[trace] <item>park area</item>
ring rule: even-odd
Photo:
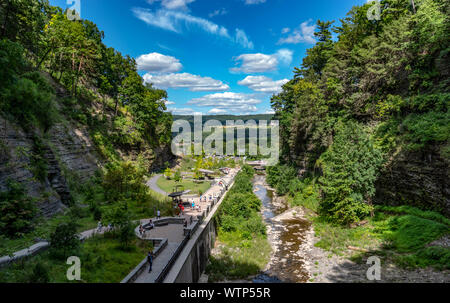
[[[179,183],[174,180],[169,180],[164,177],[160,177],[157,182],[158,187],[167,193],[169,193],[173,192],[176,187],[177,186],[182,187],[184,191],[185,190],[190,190],[192,194],[198,194],[200,195],[204,193],[209,189],[211,185],[210,182],[206,181],[183,180],[182,179]]]

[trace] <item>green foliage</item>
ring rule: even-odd
[[[0,192],[0,233],[9,237],[18,237],[32,230],[33,228],[33,220],[37,212],[35,201],[26,195],[25,190],[18,182],[8,181],[7,187],[7,191],[4,192]]]
[[[321,204],[321,210],[323,214],[336,221],[344,224],[348,224],[359,221],[369,214],[372,210],[372,206],[368,203],[375,193],[375,188],[374,184],[377,177],[379,168],[382,163],[383,159],[381,152],[375,148],[368,134],[357,123],[347,123],[341,125],[332,145],[327,152],[322,155],[320,162],[323,171],[323,175],[320,179],[321,187],[323,191],[323,200]]]
[[[174,175],[174,181],[177,182],[181,182],[182,179],[181,172],[180,170],[177,170]]]
[[[45,283],[49,283],[50,281],[49,271],[47,267],[41,263],[36,263],[29,278],[29,282],[32,283],[41,283],[39,284]]]
[[[56,227],[55,231],[51,234],[50,239],[50,250],[52,256],[58,259],[64,259],[74,254],[78,250],[80,245],[80,241],[78,237],[77,228],[76,224],[70,221],[69,222],[61,223]]]
[[[218,211],[216,218],[221,232],[225,234],[230,233],[238,233],[243,240],[250,240],[257,236],[266,236],[266,227],[259,213],[262,204],[260,199],[253,193],[253,186],[251,182],[254,175],[254,170],[249,166],[244,166],[235,178],[235,182],[233,186],[227,194]]]
[[[392,245],[400,252],[415,252],[422,248],[427,244],[439,238],[449,232],[449,226],[430,220],[409,215],[398,217],[394,217],[389,223],[388,231],[385,233],[385,237],[392,242]]]
[[[129,162],[122,162],[110,164],[103,178],[103,187],[105,191],[105,198],[111,203],[125,200],[123,199],[142,200],[148,192],[148,189],[144,182],[145,180],[145,170],[139,164],[128,161]]]
[[[448,15],[448,2],[437,0],[426,0],[418,2],[414,11],[409,0],[382,0],[381,19],[376,21],[366,18],[371,3],[353,7],[339,25],[332,27],[333,22],[318,21],[315,34],[318,40],[315,46],[308,50],[300,68],[295,68],[293,79],[284,85],[281,93],[272,97],[272,107],[275,111],[275,119],[280,120],[281,160],[288,168],[278,167],[268,169],[268,182],[281,194],[289,194],[292,198],[297,195],[295,204],[303,204],[302,188],[297,188],[296,179],[289,171],[289,167],[293,167],[303,176],[321,179],[315,190],[321,193],[321,212],[332,220],[347,224],[361,219],[370,212],[370,202],[374,192],[374,180],[380,171],[381,156],[377,150],[382,150],[384,159],[394,161],[399,153],[411,149],[416,152],[425,151],[431,146],[439,146],[442,157],[448,159],[449,123],[448,67],[450,44],[448,38],[450,26]],[[370,137],[361,133],[362,129],[376,130]],[[331,39],[331,32],[337,33],[337,39]],[[308,202],[314,208],[314,204],[313,199]]]
[[[409,146],[414,149],[421,148],[432,142],[445,142],[449,140],[450,136],[450,112],[436,112],[432,111],[424,114],[414,114],[407,117],[403,123],[407,131],[405,138],[410,144]]]

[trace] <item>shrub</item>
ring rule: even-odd
[[[49,283],[50,281],[50,277],[48,268],[41,263],[36,263],[29,277],[29,282],[32,283]]]
[[[76,223],[72,222],[65,223],[60,223],[50,237],[50,252],[52,256],[59,259],[63,259],[68,257],[77,251],[80,245],[80,241],[78,236]]]
[[[369,214],[373,207],[365,202],[372,198],[375,193],[375,188],[374,183],[383,160],[381,152],[375,148],[369,136],[359,124],[352,122],[343,123],[339,122],[336,127],[337,131],[334,142],[326,152],[320,158],[319,163],[323,171],[323,175],[319,180],[323,193],[323,198],[320,207],[321,213],[333,221],[343,224],[349,224],[360,220]]]
[[[12,237],[16,237],[29,231],[33,228],[33,220],[37,212],[34,201],[26,195],[23,187],[18,183],[9,180],[7,184],[7,192],[0,192],[0,233]]]

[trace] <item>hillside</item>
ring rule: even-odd
[[[283,87],[283,92],[272,98],[272,105],[276,113],[275,118],[280,120],[283,163],[296,169],[293,173],[303,180],[314,180],[322,214],[340,223],[351,223],[361,220],[373,211],[372,204],[414,206],[427,210],[434,210],[450,216],[449,167],[450,102],[449,79],[450,67],[449,49],[450,21],[448,17],[449,1],[431,0],[420,1],[414,9],[408,0],[386,0],[382,2],[381,20],[369,20],[366,16],[371,4],[354,7],[341,22],[340,26],[333,26],[334,22],[318,21],[315,35],[319,42],[309,50],[300,67],[296,69],[294,78]],[[337,35],[337,39],[333,39],[333,33]]]
[[[170,130],[172,115],[166,112],[165,101],[167,93],[144,84],[137,71],[136,63],[134,59],[106,46],[102,41],[105,35],[89,20],[71,21],[60,8],[50,6],[46,0],[3,1],[0,7],[0,18],[2,26],[0,33],[0,150],[0,205],[2,212],[0,219],[0,235],[14,242],[21,236],[28,238],[45,223],[41,218],[50,218],[63,212],[77,214],[74,218],[95,220],[122,203],[128,203],[131,196],[140,195],[142,203],[157,202],[149,196],[143,181],[146,174],[165,166],[173,159],[170,150]],[[8,246],[9,241],[0,244]]]

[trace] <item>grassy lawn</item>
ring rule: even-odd
[[[315,245],[336,254],[345,255],[348,251],[348,245],[365,249],[370,253],[354,253],[352,257],[356,260],[361,258],[366,254],[371,256],[375,252],[379,255],[391,258],[396,264],[405,268],[412,268],[432,266],[437,269],[450,269],[450,248],[436,246],[430,247],[428,244],[450,233],[450,228],[449,220],[438,213],[429,211],[423,211],[413,207],[381,207],[376,208],[375,216],[369,219],[369,224],[351,229],[327,223],[317,218],[312,219],[316,234],[321,240]]]
[[[35,238],[44,239],[49,239],[51,234],[55,229],[58,224],[70,221],[72,218],[69,210],[62,214],[57,215],[49,219],[39,218],[35,224],[34,230],[19,237],[11,239],[0,236],[0,257],[1,257],[26,248],[36,243]],[[156,210],[159,208],[163,216],[169,216],[173,215],[173,211],[171,200],[163,196],[153,192],[150,193],[153,199],[146,201],[128,201],[128,206],[132,220],[146,219],[156,216]],[[96,228],[98,222],[93,219],[93,215],[90,213],[88,208],[84,208],[77,211],[78,217],[74,220],[78,223],[77,231],[82,232],[91,229]]]
[[[67,214],[63,215],[61,214],[49,219],[40,218],[36,224],[36,228],[32,231],[21,236],[17,238],[11,239],[3,237],[4,238],[0,237],[0,256],[4,256],[28,247],[36,243],[35,240],[36,238],[43,239],[49,239],[50,235],[55,229],[58,224],[69,221],[71,217]],[[93,220],[92,216],[86,216],[86,217],[77,219],[78,226],[77,229],[80,232],[91,229],[95,228],[98,224]]]
[[[203,194],[204,193],[209,189],[211,185],[210,182],[206,181],[199,181],[202,183],[198,183],[188,180],[183,180],[180,182],[176,182],[173,180],[168,180],[164,177],[160,177],[157,182],[158,187],[164,191],[168,193],[171,193],[176,185],[179,185],[184,186],[185,191],[186,190],[191,190],[191,193],[195,193],[198,194],[200,190]]]
[[[81,283],[118,283],[136,266],[144,259],[148,251],[151,247],[151,243],[135,239],[130,245],[129,249],[122,249],[118,241],[111,235],[100,236],[87,240],[81,247],[79,252],[74,255],[80,256],[81,264]],[[50,278],[49,282],[56,283],[68,283],[66,273],[69,267],[66,263],[66,260],[59,260],[52,258],[48,251],[32,258],[20,261],[0,270],[0,282],[19,282],[23,283],[36,282],[36,277],[33,273],[33,270],[37,264],[42,265],[48,272]]]
[[[260,236],[256,237],[251,240],[242,240],[241,234],[238,231],[233,233],[220,233],[217,240],[220,247],[221,245],[221,251],[218,255],[210,257],[210,264],[206,267],[206,272],[209,276],[209,282],[213,282],[222,281],[226,279],[230,280],[235,279],[243,279],[253,275],[255,275],[262,271],[270,260],[271,247],[266,237]]]

